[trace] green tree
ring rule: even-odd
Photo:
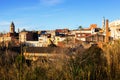
[[[78,30],[82,30],[83,29],[81,25],[79,27],[78,25]]]

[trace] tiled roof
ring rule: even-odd
[[[25,51],[28,53],[61,53],[61,51],[65,50],[65,48],[53,47],[28,47],[28,49],[27,47]]]

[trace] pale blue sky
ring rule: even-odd
[[[79,25],[82,25],[84,27],[89,27],[90,24],[98,24],[98,26],[101,26],[102,24],[102,20],[103,16],[111,21],[115,20],[120,18],[120,0],[0,0],[0,32],[6,31],[7,32],[9,31],[9,27],[11,22],[13,21],[15,23],[16,29],[17,30],[18,28],[22,29],[24,28],[28,30],[50,30],[62,28],[76,29]]]

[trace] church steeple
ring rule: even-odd
[[[13,22],[12,22],[10,26],[10,33],[15,33],[15,26]]]

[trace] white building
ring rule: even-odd
[[[47,47],[48,45],[48,40],[47,36],[40,36],[42,37],[38,37],[38,41],[25,41],[25,43],[27,46],[34,47]]]
[[[109,27],[111,32],[111,37],[113,37],[113,39],[119,39],[120,37],[120,20],[116,20],[114,21],[113,21],[109,23]]]
[[[88,28],[87,29],[83,29],[74,31],[75,35],[75,37],[77,40],[86,41],[86,37],[93,34],[97,34],[99,32],[99,28],[90,28],[92,29]]]
[[[46,37],[48,36],[40,36],[39,38],[38,36],[38,41],[40,45],[40,47],[47,47],[49,43],[48,41],[50,40]]]
[[[30,47],[41,47],[42,45],[42,44],[38,42],[40,41],[26,41],[25,44]]]

